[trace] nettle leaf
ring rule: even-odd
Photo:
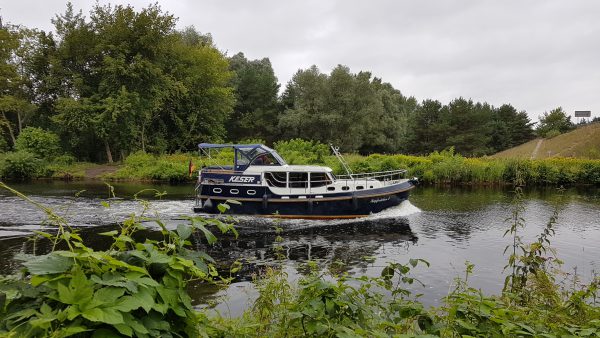
[[[66,257],[61,256],[58,252],[54,252],[49,254],[40,256],[35,256],[22,264],[28,269],[31,274],[38,275],[42,275],[59,273],[63,273],[71,269],[73,264],[73,260]]]
[[[205,237],[209,244],[212,244],[216,242],[217,240],[216,236],[209,230],[204,227],[203,225],[199,225],[198,228],[204,233]]]
[[[82,316],[87,319],[94,322],[100,322],[113,325],[118,324],[124,324],[123,316],[122,316],[121,312],[116,310],[112,308],[94,308],[92,309],[88,309],[83,312]]]
[[[115,324],[117,325],[113,325],[119,332],[120,333],[128,337],[132,337],[133,335],[133,330],[130,325],[124,324]]]
[[[231,208],[230,207],[228,204],[226,204],[221,203],[217,205],[217,207],[220,213],[224,213]]]
[[[98,234],[98,235],[107,236],[111,237],[116,235],[117,233],[118,235],[118,231],[116,230],[111,230],[113,231],[103,232]]]
[[[185,240],[191,236],[192,232],[193,231],[191,227],[186,225],[180,224],[177,227],[177,233],[182,240]]]
[[[125,291],[125,289],[116,287],[105,287],[98,290],[94,293],[94,299],[96,299],[106,304],[111,304],[115,302],[118,298],[122,297]]]

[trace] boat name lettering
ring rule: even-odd
[[[390,197],[385,197],[387,198],[383,198],[373,199],[369,202],[371,203],[378,203],[390,200]]]
[[[247,176],[231,176],[228,182],[243,183],[253,183],[255,179],[255,177]]]

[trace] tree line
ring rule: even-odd
[[[131,6],[96,5],[86,17],[69,3],[65,12],[54,17],[55,33],[0,22],[0,151],[15,149],[19,133],[26,127],[37,127],[58,135],[62,149],[81,160],[111,162],[137,150],[158,153],[196,150],[196,143],[260,139],[270,144],[278,140],[301,138],[339,145],[343,151],[366,154],[375,152],[423,154],[452,147],[459,153],[470,156],[486,155],[523,143],[535,137],[534,125],[525,113],[508,104],[497,107],[463,98],[458,98],[446,104],[433,100],[417,101],[367,71],[353,72],[341,64],[326,75],[315,66],[298,70],[282,91],[269,59],[249,60],[241,52],[230,57],[218,49],[210,34],[203,34],[192,27],[176,30],[176,18],[155,4],[137,11]],[[572,123],[559,108],[547,114],[548,121],[566,122],[567,128],[541,123],[543,135],[572,128]]]

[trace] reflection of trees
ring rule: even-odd
[[[237,239],[231,238],[222,238],[214,245],[207,245],[200,236],[195,237],[194,244],[198,250],[204,250],[225,268],[234,261],[238,260],[244,262],[243,267],[236,277],[239,280],[248,280],[266,266],[281,263],[287,265],[294,264],[300,273],[304,272],[304,262],[314,261],[323,269],[333,269],[338,272],[345,271],[355,268],[366,268],[369,263],[368,257],[376,255],[378,250],[385,244],[391,244],[395,246],[407,246],[416,243],[417,237],[412,233],[407,220],[387,219],[388,220],[363,221],[284,230],[279,234],[272,231],[249,233],[242,235]]]

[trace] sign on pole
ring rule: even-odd
[[[587,118],[591,117],[591,111],[575,111],[575,117],[581,117],[579,118],[589,117]]]

